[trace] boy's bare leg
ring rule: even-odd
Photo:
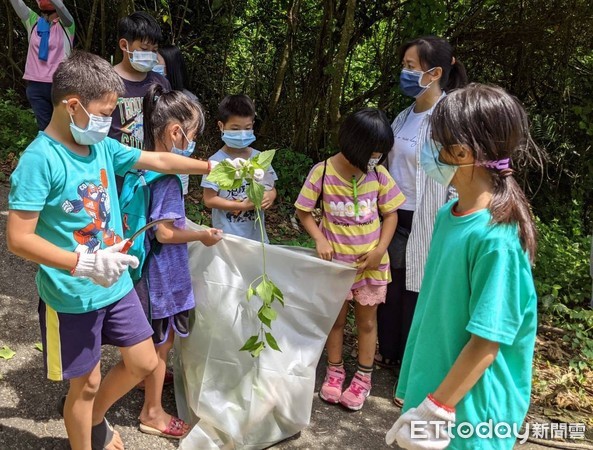
[[[157,365],[157,358],[152,339],[149,338],[139,343],[128,347],[120,347],[119,349],[122,356],[122,361],[112,368],[106,376],[100,386],[95,399],[92,412],[92,425],[98,425],[103,419],[107,410],[118,400],[128,392],[141,380],[145,378],[154,371]]]
[[[100,362],[90,372],[83,376],[71,379],[68,393],[64,407],[64,420],[70,445],[73,450],[86,450],[91,448],[91,430],[93,403],[101,382]]]

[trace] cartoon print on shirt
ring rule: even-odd
[[[231,223],[237,223],[252,222],[256,220],[255,214],[255,210],[243,211],[236,210],[238,211],[227,211],[226,216],[227,220]],[[226,194],[224,198],[231,201],[241,202],[247,198],[246,190],[248,186],[248,183],[244,183],[241,187],[227,191],[224,191]]]
[[[76,214],[83,210],[92,220],[87,226],[74,232],[74,238],[78,244],[74,251],[80,253],[93,253],[101,248],[101,237],[103,243],[108,247],[122,241],[122,238],[116,234],[113,228],[109,228],[109,223],[111,219],[111,213],[110,198],[106,189],[107,185],[107,178],[103,168],[101,171],[101,182],[97,183],[85,181],[80,184],[77,189],[79,199],[68,200],[64,201],[61,206],[64,212]],[[102,236],[98,235],[102,232]]]

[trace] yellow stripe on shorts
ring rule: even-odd
[[[46,303],[46,344],[47,366],[47,378],[53,381],[63,381],[61,353],[61,345],[59,328],[60,326],[58,313],[54,310]]]

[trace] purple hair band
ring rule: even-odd
[[[498,160],[494,160],[482,161],[479,165],[486,168],[500,171],[506,169],[510,168],[510,158],[505,158],[507,159]]]

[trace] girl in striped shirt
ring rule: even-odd
[[[394,138],[388,119],[382,111],[368,108],[359,111],[346,118],[340,128],[338,138],[340,152],[312,168],[303,186],[296,202],[297,214],[305,229],[315,241],[317,253],[322,259],[339,261],[357,266],[358,272],[350,292],[328,337],[327,343],[328,365],[325,379],[319,394],[322,399],[330,403],[339,403],[352,410],[360,410],[371,390],[371,376],[377,337],[377,325],[376,314],[377,306],[385,301],[386,288],[391,279],[387,248],[397,225],[397,208],[404,202],[405,198],[386,169],[380,164],[392,147]],[[342,387],[346,377],[342,358],[344,329],[348,308],[348,300],[355,300],[355,316],[358,335],[358,368],[349,387],[342,393]],[[311,214],[321,198],[322,218],[319,227]]]

